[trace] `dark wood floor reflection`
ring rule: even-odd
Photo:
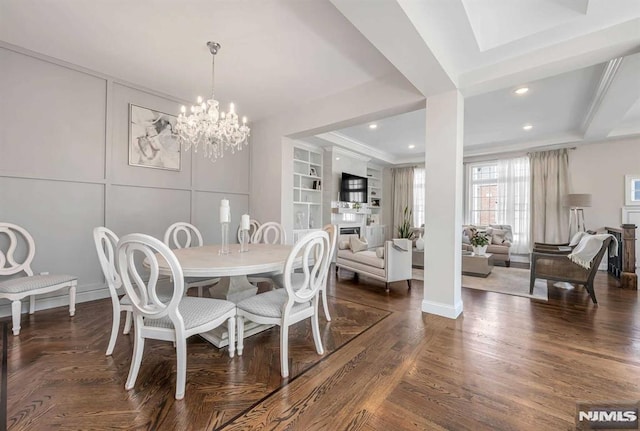
[[[594,307],[584,289],[565,290],[549,287],[549,302],[463,289],[464,313],[457,321],[421,313],[423,283],[414,281],[412,290],[407,292],[406,283],[394,283],[389,294],[384,293],[384,284],[362,277],[356,282],[346,270],[339,280],[331,279],[329,291],[333,322],[321,321],[326,354],[322,357],[316,355],[308,324],[295,325],[290,342],[292,378],[280,379],[278,352],[279,333],[277,327],[247,340],[243,357],[230,359],[226,349],[217,350],[195,336],[189,344],[186,399],[175,402],[175,355],[170,343],[148,341],[135,390],[124,391],[132,347],[130,336],[120,336],[113,357],[104,356],[110,328],[111,306],[108,300],[79,304],[75,318],[69,318],[65,307],[24,316],[20,337],[9,336],[8,427],[14,430],[89,429],[246,429],[336,430],[341,429],[383,430],[410,429],[494,430],[501,429],[573,429],[577,401],[640,400],[640,313],[637,292],[617,289],[615,280],[598,273],[596,289],[600,305]]]

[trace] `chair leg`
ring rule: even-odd
[[[13,334],[18,336],[21,328],[20,324],[21,314],[21,302],[20,300],[16,300],[12,302],[12,312]]]
[[[281,326],[280,333],[280,349],[281,371],[281,375],[284,379],[289,376],[288,358],[288,326],[284,322]]]
[[[237,352],[238,356],[241,356],[243,352],[244,330],[244,317],[240,315],[236,315],[237,337]]]
[[[125,389],[129,390],[133,388],[135,384],[139,370],[141,362],[144,349],[144,343],[145,341],[141,334],[140,325],[136,321],[136,325],[134,337],[134,349],[128,378],[125,385]],[[135,319],[142,319],[139,317]]]
[[[234,357],[236,346],[236,342],[235,338],[236,334],[236,320],[235,316],[229,318],[227,323],[228,327],[229,357],[232,358]]]
[[[70,316],[74,316],[75,315],[75,311],[76,291],[76,287],[77,286],[73,285],[69,288],[69,310]]]
[[[410,278],[408,281],[407,279],[408,286],[408,290],[411,290],[412,284]]]
[[[389,287],[389,283],[387,281],[385,284],[385,289],[386,293],[389,293],[390,289]]]
[[[30,295],[29,298],[29,304],[30,302],[29,309],[29,315],[34,314],[35,310],[35,295]]]
[[[322,298],[324,313],[327,321],[331,321],[331,317],[328,309],[327,298],[326,290],[326,286],[324,287],[322,291]]]
[[[321,356],[324,352],[322,344],[318,319],[318,314],[316,309],[316,313],[311,317],[312,321],[312,331],[317,353]]]
[[[125,320],[125,325],[123,330],[123,334],[129,334],[131,329],[132,323],[132,312],[127,310]]]
[[[180,337],[175,340],[176,346],[177,367],[176,386],[176,390],[175,399],[180,400],[184,398],[186,382],[186,364],[187,360],[186,349],[186,340],[184,337]]]
[[[107,356],[111,355],[114,349],[119,329],[120,321],[120,309],[113,306],[112,327],[110,338],[106,352]]]
[[[593,303],[597,305],[597,300],[595,295],[595,291],[592,283],[588,283],[584,285],[589,294],[593,302]]]
[[[533,294],[534,287],[536,278],[533,270],[531,270],[530,275],[530,290],[529,295]]]

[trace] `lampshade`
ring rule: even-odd
[[[580,208],[591,207],[592,195],[590,194],[567,194],[567,206],[573,208]]]

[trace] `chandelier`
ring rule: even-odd
[[[248,145],[247,139],[250,134],[250,128],[246,125],[247,121],[246,117],[242,117],[242,125],[239,124],[233,103],[230,103],[228,112],[220,111],[219,102],[214,98],[215,56],[221,47],[219,43],[209,41],[207,45],[212,55],[212,91],[211,98],[205,102],[202,97],[198,97],[197,104],[191,106],[191,112],[188,116],[186,107],[182,106],[175,128],[175,132],[181,145],[187,152],[192,146],[197,153],[200,144],[204,152],[204,156],[214,161],[218,158],[222,158],[227,150],[233,152],[242,150],[243,145]]]

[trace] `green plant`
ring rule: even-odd
[[[403,219],[401,223],[397,228],[398,232],[398,237],[400,238],[413,239],[414,235],[411,229],[412,217],[412,211],[406,206],[403,212]]]
[[[478,247],[485,246],[489,244],[489,237],[485,232],[481,232],[474,228],[472,228],[471,231],[470,242],[472,246]]]

